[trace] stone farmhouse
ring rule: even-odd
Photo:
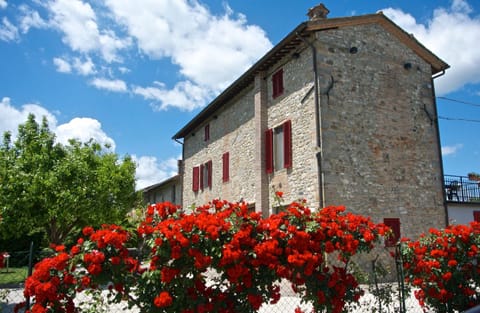
[[[349,17],[327,18],[328,9],[322,3],[308,11],[309,20],[299,25],[173,136],[176,141],[183,141],[183,163],[181,167],[183,207],[203,204],[215,198],[248,202],[254,210],[267,216],[282,208],[275,207],[274,191],[282,191],[285,204],[303,198],[311,208],[333,205],[345,205],[348,211],[369,216],[376,222],[384,222],[393,227],[396,236],[414,237],[431,227],[444,227],[448,220],[444,195],[443,174],[434,86],[434,79],[443,74],[449,66],[420,43],[381,13]]]

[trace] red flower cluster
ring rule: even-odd
[[[419,289],[415,294],[421,305],[433,308],[440,313],[455,310],[462,311],[474,306],[480,302],[480,223],[474,221],[469,225],[452,225],[443,230],[431,229],[427,235],[422,235],[418,241],[404,240],[406,247],[403,251],[405,273],[407,282]]]
[[[329,207],[314,213],[302,203],[291,203],[285,212],[261,219],[259,214],[249,212],[246,204],[215,200],[189,214],[181,213],[167,203],[157,204],[149,207],[145,221],[139,226],[139,233],[153,243],[149,272],[159,271],[159,278],[156,285],[157,297],[153,305],[158,306],[160,294],[167,291],[174,301],[182,301],[183,312],[192,312],[201,308],[211,310],[212,306],[220,312],[256,312],[263,303],[276,303],[280,297],[278,282],[282,279],[290,280],[293,287],[317,308],[328,308],[332,312],[341,312],[346,303],[357,300],[362,294],[353,275],[345,270],[345,266],[330,266],[325,259],[325,253],[338,255],[338,264],[346,264],[352,255],[362,251],[369,251],[377,239],[386,232],[386,226],[373,224],[368,218],[351,214],[344,214],[344,207]],[[143,290],[140,283],[138,298],[146,298],[151,291],[153,285],[148,285],[149,290]]]
[[[24,293],[25,297],[35,297],[35,302],[31,308],[31,312],[46,312],[47,307],[54,312],[74,312],[74,307],[72,293],[74,293],[76,280],[68,268],[70,259],[69,255],[65,252],[61,252],[53,257],[44,259],[36,264],[32,276],[28,277],[25,283]]]
[[[27,286],[28,295],[34,297],[35,306],[45,309],[55,308],[55,312],[71,310],[75,292],[112,282],[110,290],[120,295],[113,298],[114,302],[127,298],[131,305],[136,305],[141,312],[179,312],[183,313],[204,312],[257,312],[263,303],[276,303],[280,298],[280,279],[290,280],[293,288],[305,301],[310,301],[316,311],[341,312],[347,303],[358,300],[361,292],[353,275],[345,269],[350,257],[360,252],[368,252],[379,237],[386,232],[385,226],[372,223],[368,218],[346,213],[344,207],[329,207],[314,213],[302,203],[291,203],[284,212],[262,219],[258,213],[249,212],[247,204],[216,200],[187,214],[170,203],[160,203],[148,207],[145,218],[138,227],[138,235],[149,247],[149,262],[141,267],[128,254],[126,244],[130,237],[128,233],[118,226],[106,225],[99,230],[88,227],[83,230],[83,236],[70,250],[69,254],[60,251],[54,259],[46,259],[39,263]],[[325,261],[328,253],[336,257],[335,266]]]
[[[104,225],[101,229],[96,231],[90,227],[86,227],[82,232],[85,238],[79,238],[76,245],[71,248],[68,254],[64,246],[53,247],[57,253],[54,257],[46,258],[35,265],[33,275],[27,278],[24,292],[26,297],[33,297],[34,303],[30,312],[75,312],[74,301],[76,292],[89,288],[96,288],[102,284],[113,282],[111,292],[128,293],[134,279],[133,274],[137,272],[138,266],[137,261],[128,255],[126,244],[129,238],[128,232],[116,225]]]

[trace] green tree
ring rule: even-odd
[[[19,126],[17,139],[12,143],[11,134],[6,132],[0,145],[0,231],[4,238],[16,238],[34,233],[43,232],[49,242],[59,244],[65,242],[69,235],[74,235],[86,225],[98,226],[104,223],[121,223],[125,218],[128,211],[135,207],[139,197],[135,190],[135,165],[129,156],[119,160],[116,154],[110,152],[92,140],[84,144],[72,139],[69,145],[63,145],[55,142],[55,136],[49,129],[46,117],[40,126],[35,120],[35,116],[31,114],[25,124]]]

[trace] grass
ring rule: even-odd
[[[10,267],[7,272],[7,268],[1,268],[0,271],[0,287],[4,286],[13,285],[21,283],[23,283],[27,276],[28,272],[28,268],[26,267],[18,267],[20,268],[13,267],[14,268]]]

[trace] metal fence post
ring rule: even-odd
[[[30,277],[32,275],[33,271],[33,251],[34,245],[33,241],[32,241],[30,246],[28,264],[28,276],[26,277]],[[26,300],[25,311],[26,313],[29,309],[30,311],[30,297],[26,297]]]
[[[395,260],[397,272],[397,276],[399,292],[400,308],[400,313],[406,313],[405,292],[404,276],[403,267],[402,246],[402,242],[398,243],[395,249],[395,253],[396,255]]]

